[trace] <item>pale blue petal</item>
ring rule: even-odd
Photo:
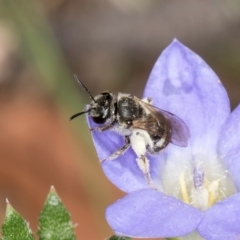
[[[232,196],[216,204],[207,210],[205,211],[203,220],[199,226],[198,231],[202,237],[208,240],[232,240],[236,239],[236,240],[240,239],[240,193]]]
[[[229,173],[229,177],[231,177],[234,181],[239,191],[240,189],[240,104],[231,114],[228,118],[223,127],[221,131],[221,132],[218,145],[218,155],[221,159],[225,165]]]
[[[139,238],[170,237],[175,237],[185,235],[195,230],[199,224],[202,218],[202,212],[180,201],[173,197],[171,197],[154,190],[146,189],[131,193],[108,207],[106,211],[106,218],[109,224],[116,234]]]

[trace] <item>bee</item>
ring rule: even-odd
[[[74,77],[78,83],[88,94],[91,100],[91,101],[86,110],[75,114],[69,119],[71,120],[83,114],[87,114],[91,117],[93,121],[99,125],[89,130],[98,131],[102,132],[108,130],[112,130],[123,136],[125,140],[125,144],[119,149],[106,158],[100,161],[102,163],[109,160],[112,160],[123,154],[131,147],[137,156],[136,161],[138,166],[143,173],[146,180],[149,186],[154,187],[150,173],[149,161],[146,155],[149,154],[158,154],[162,149],[166,148],[169,143],[182,147],[187,147],[190,136],[190,132],[187,126],[182,119],[171,113],[153,106],[153,102],[151,98],[140,99],[130,94],[124,93],[118,93],[114,94],[108,91],[102,92],[94,97],[91,93],[78,78],[76,74]]]

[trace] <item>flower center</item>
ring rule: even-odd
[[[176,167],[176,163],[166,164],[162,180],[164,192],[169,195],[171,195],[201,210],[205,210],[221,200],[230,196],[236,192],[236,189],[232,180],[228,174],[228,172],[222,164],[220,164],[220,158],[213,157],[206,162],[206,157],[202,156],[199,154],[196,159],[191,162],[189,161],[179,166],[179,159]],[[169,171],[174,174],[169,175]],[[175,173],[173,168],[175,164]]]

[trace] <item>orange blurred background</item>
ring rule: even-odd
[[[0,0],[0,147],[0,218],[3,222],[5,211],[5,199],[8,198],[12,205],[29,222],[33,231],[37,231],[37,218],[52,184],[54,185],[59,195],[70,212],[74,223],[79,223],[76,232],[78,239],[98,240],[109,236],[113,233],[105,221],[104,212],[106,207],[124,195],[106,179],[99,164],[84,117],[68,122],[70,115],[82,110],[89,99],[87,95],[74,81],[73,73],[77,74],[94,95],[104,90],[128,92],[141,97],[147,78],[156,59],[164,48],[176,37],[186,45],[205,59],[221,79],[229,94],[233,109],[240,101],[240,5],[235,1],[195,1],[185,0],[181,1],[133,0],[29,0]]]

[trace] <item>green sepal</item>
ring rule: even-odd
[[[3,224],[1,227],[2,240],[34,240],[34,238],[31,230],[29,227],[29,225],[25,219],[17,212],[15,210],[7,200],[7,205],[5,217]]]
[[[114,235],[104,240],[131,240],[131,238],[130,237],[122,236],[118,236]]]
[[[74,233],[74,226],[71,221],[71,218],[69,213],[63,204],[61,200],[57,194],[54,188],[52,187],[49,194],[48,195],[44,206],[40,214],[39,219],[39,230],[38,232],[39,240],[76,240],[76,237]]]

